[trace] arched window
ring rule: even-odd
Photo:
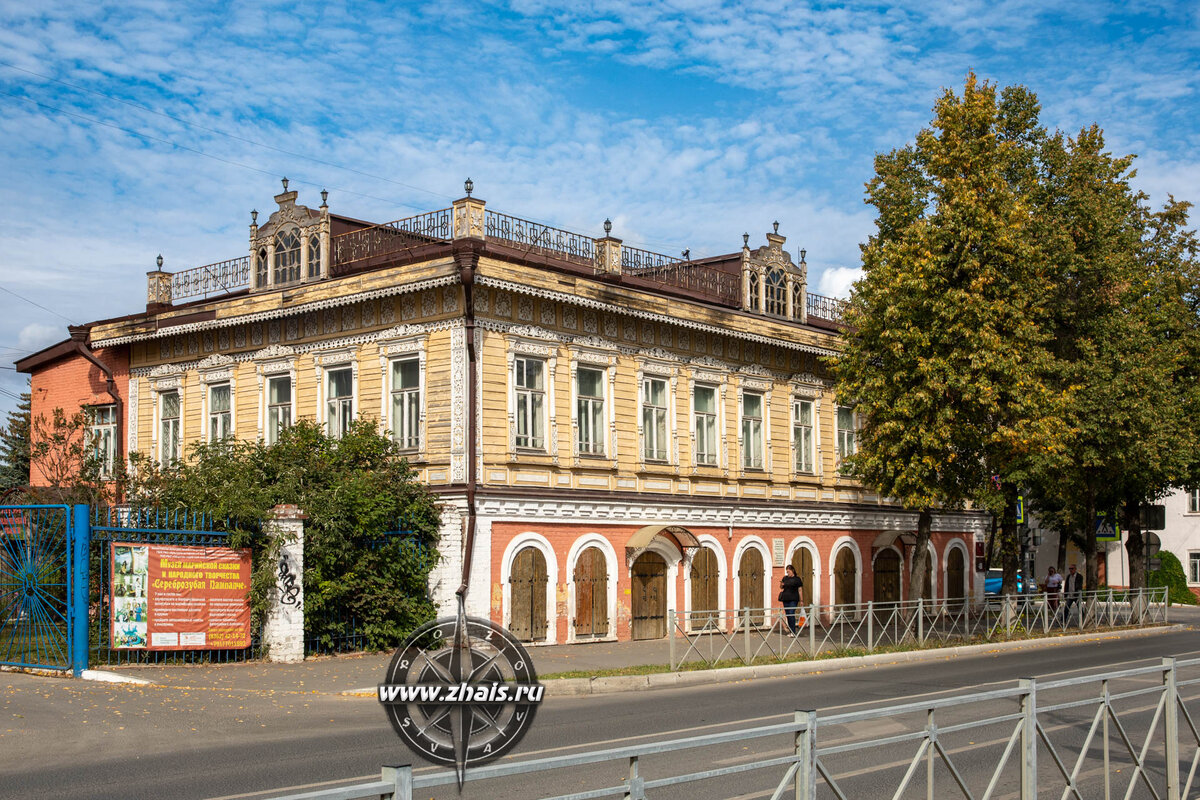
[[[791,289],[792,301],[792,317],[800,317],[803,307],[802,286],[800,282],[794,282]]]
[[[760,302],[760,282],[758,274],[750,271],[748,279],[748,310],[757,312],[761,309]]]
[[[309,237],[308,248],[307,277],[310,279],[319,278],[321,274],[321,266],[320,239],[316,234]]]
[[[276,237],[274,259],[274,280],[276,284],[284,284],[298,281],[300,277],[300,240],[295,229],[288,229],[283,231]]]
[[[255,260],[256,286],[263,287],[267,285],[268,281],[268,257],[266,248],[261,248],[258,252]]]
[[[783,269],[772,269],[767,272],[766,289],[766,313],[781,316],[786,316],[786,284]]]

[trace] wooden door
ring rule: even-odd
[[[714,612],[719,609],[720,581],[716,552],[706,547],[700,547],[692,560],[690,584],[691,598],[691,609],[690,622],[692,630],[697,630],[716,623],[716,615],[704,612]]]
[[[795,570],[797,575],[803,581],[803,588],[801,594],[801,605],[808,605],[814,602],[816,586],[812,553],[808,548],[800,547],[793,554],[791,564]]]
[[[739,595],[739,609],[758,609],[757,613],[751,614],[751,625],[763,625],[763,619],[762,610],[764,602],[764,566],[761,554],[756,548],[747,548],[743,553],[740,561],[738,574],[740,586]]]
[[[876,558],[873,570],[874,600],[876,604],[885,603],[894,603],[900,601],[900,556],[893,550],[882,550]]]
[[[651,552],[647,552],[638,557],[632,568],[632,602],[631,635],[634,640],[661,638],[666,635],[666,563],[662,556]]]
[[[547,625],[546,592],[548,577],[545,558],[538,548],[530,546],[522,549],[514,560],[510,577],[510,598],[511,604],[510,631],[520,641],[540,641],[546,639]]]
[[[945,594],[948,601],[956,605],[961,605],[966,595],[965,586],[965,564],[962,550],[955,548],[949,551],[947,558],[947,572]]]
[[[576,638],[604,637],[608,635],[607,595],[607,563],[603,552],[597,547],[588,547],[579,555],[574,572],[575,602],[574,630]]]
[[[845,606],[854,605],[857,601],[856,597],[858,580],[857,565],[853,551],[848,547],[843,547],[838,553],[835,564],[835,604]]]

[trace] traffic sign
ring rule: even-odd
[[[1097,512],[1096,525],[1096,542],[1118,542],[1121,538],[1120,523],[1115,519],[1109,519],[1107,512]]]
[[[1016,502],[1016,523],[1019,525],[1025,523],[1025,500],[1023,496],[1018,495]]]
[[[1147,569],[1151,571],[1156,571],[1161,569],[1161,559],[1157,558],[1151,558],[1147,560]]]
[[[1160,537],[1156,534],[1151,532],[1147,532],[1144,537],[1145,540],[1144,551],[1145,556],[1152,557],[1159,553],[1161,546],[1161,542]]]
[[[1160,504],[1140,506],[1141,527],[1145,530],[1151,531],[1165,529],[1165,506]]]

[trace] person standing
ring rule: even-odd
[[[1064,582],[1064,619],[1069,622],[1073,606],[1080,602],[1082,597],[1083,581],[1082,575],[1078,573],[1075,563],[1068,566],[1068,573]]]
[[[1046,594],[1048,607],[1053,612],[1057,612],[1059,605],[1059,595],[1062,585],[1062,577],[1053,565],[1049,567],[1044,589]]]
[[[780,585],[781,589],[778,598],[784,608],[788,628],[791,634],[798,634],[800,629],[796,623],[796,609],[802,600],[802,594],[803,582],[797,575],[793,566],[788,564]]]

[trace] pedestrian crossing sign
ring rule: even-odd
[[[1121,534],[1119,522],[1115,519],[1115,515],[1111,519],[1106,512],[1098,512],[1096,520],[1096,542],[1119,542],[1121,538]]]

